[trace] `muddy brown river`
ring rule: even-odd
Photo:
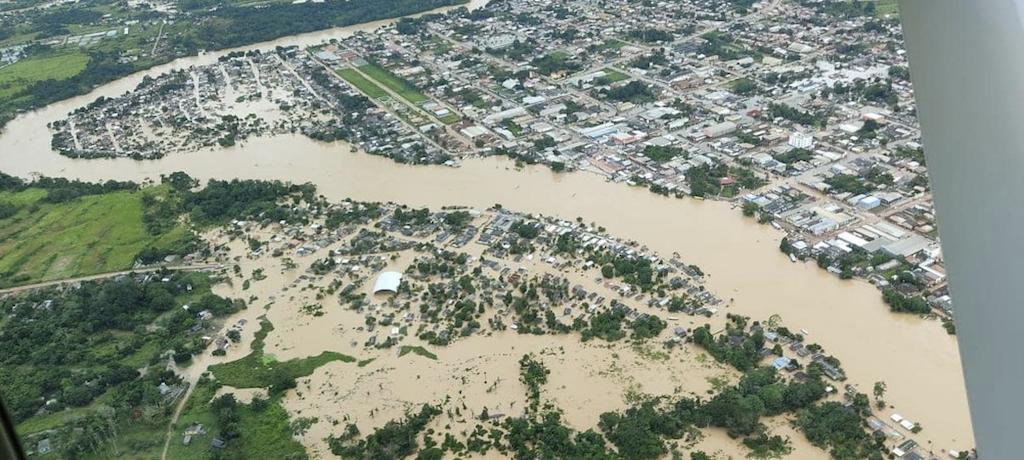
[[[181,170],[200,179],[250,178],[313,182],[327,198],[399,202],[417,206],[467,205],[483,209],[498,203],[512,209],[598,223],[614,235],[639,241],[666,256],[677,251],[685,261],[699,265],[709,276],[706,285],[722,298],[734,300],[725,310],[763,320],[776,313],[790,329],[807,329],[810,341],[819,343],[841,360],[853,384],[869,395],[874,381],[887,382],[886,400],[895,407],[877,414],[885,420],[894,411],[924,427],[914,438],[928,450],[963,449],[974,445],[956,338],[948,335],[936,321],[889,313],[876,289],[863,281],[843,281],[812,264],[793,263],[777,249],[782,233],[745,218],[727,203],[668,198],[586,173],[556,174],[542,167],[515,168],[511,162],[497,158],[465,160],[459,168],[403,165],[359,152],[344,143],[322,144],[297,135],[258,139],[230,148],[174,155],[159,160],[140,162],[124,159],[76,160],[52,152],[47,124],[99,96],[113,96],[132,89],[145,75],[214,61],[222,52],[184,59],[104,85],[88,95],[55,104],[12,121],[0,136],[0,171],[25,177],[38,174],[90,180],[158,180],[159,175]],[[312,44],[386,23],[386,21],[286,38],[248,48],[263,48],[291,44]],[[486,2],[474,0],[472,7]]]

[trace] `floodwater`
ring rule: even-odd
[[[33,172],[92,180],[141,180],[180,170],[202,179],[224,178],[276,179],[316,183],[321,193],[333,200],[347,198],[370,201],[390,201],[435,208],[454,204],[485,208],[498,203],[511,209],[597,223],[614,235],[638,241],[666,256],[677,251],[685,261],[699,265],[708,275],[707,286],[721,298],[735,300],[728,311],[762,319],[778,313],[791,329],[808,329],[809,338],[840,359],[852,382],[867,394],[876,380],[888,383],[887,399],[901,415],[922,424],[924,430],[916,439],[932,440],[937,448],[954,449],[974,445],[956,340],[934,321],[890,313],[875,288],[862,281],[842,281],[811,264],[794,264],[777,249],[781,233],[745,218],[727,203],[667,198],[585,173],[556,174],[542,167],[515,168],[511,162],[497,158],[466,160],[460,168],[400,165],[388,159],[355,152],[346,144],[322,144],[297,135],[255,140],[229,149],[182,154],[144,163],[127,160],[72,160],[41,149],[1,152],[0,169],[22,175]],[[3,146],[19,134],[13,131],[1,138]]]
[[[886,400],[896,408],[882,411],[881,419],[895,411],[925,428],[916,438],[926,449],[961,449],[974,445],[956,338],[947,335],[937,322],[889,312],[875,288],[861,281],[842,281],[811,264],[794,264],[777,250],[781,233],[744,218],[726,203],[667,198],[585,173],[555,174],[542,167],[515,168],[511,162],[498,158],[465,160],[460,168],[398,165],[387,159],[359,153],[344,143],[322,144],[297,135],[258,139],[230,148],[174,155],[157,161],[140,162],[124,159],[76,160],[52,152],[47,124],[99,96],[114,96],[133,88],[145,75],[214,61],[222,52],[184,59],[104,85],[88,95],[55,104],[12,121],[0,138],[0,171],[21,176],[37,174],[92,180],[116,179],[141,181],[179,170],[201,179],[220,178],[276,179],[316,183],[321,193],[334,200],[348,197],[359,200],[394,201],[418,206],[467,205],[482,209],[498,203],[512,209],[598,223],[614,235],[639,241],[664,255],[678,252],[685,261],[699,265],[709,276],[706,285],[721,298],[734,300],[726,311],[763,319],[778,313],[791,329],[807,329],[809,338],[840,359],[852,382],[869,395],[874,381],[887,382]],[[310,44],[381,25],[374,23],[276,40],[252,48],[294,44]],[[472,7],[486,2],[474,0]]]
[[[518,358],[531,352],[551,370],[542,398],[558,407],[566,424],[579,431],[596,428],[601,413],[626,409],[635,395],[680,395],[705,396],[713,388],[712,379],[732,384],[739,379],[739,372],[706,356],[696,345],[684,345],[664,354],[653,342],[635,346],[624,340],[612,343],[596,340],[584,343],[575,335],[523,335],[510,331],[484,333],[458,339],[446,347],[427,347],[438,356],[436,360],[411,353],[400,357],[396,347],[388,349],[365,348],[361,345],[368,335],[380,335],[363,330],[363,314],[339,306],[330,298],[319,300],[321,289],[342,275],[300,279],[311,263],[329,250],[345,247],[345,239],[319,250],[320,254],[298,256],[294,268],[269,255],[271,249],[288,247],[289,240],[272,241],[280,232],[272,227],[267,230],[253,230],[245,236],[270,241],[261,254],[251,255],[244,237],[228,240],[223,233],[213,232],[206,239],[229,249],[225,260],[240,265],[240,273],[215,289],[221,296],[250,298],[249,308],[234,315],[225,324],[247,319],[240,342],[221,358],[204,354],[185,372],[194,379],[208,364],[233,361],[246,353],[260,315],[274,323],[274,330],[266,339],[264,351],[279,360],[302,358],[328,350],[350,354],[365,364],[333,362],[319,368],[307,378],[298,379],[296,390],[287,393],[281,403],[293,417],[316,419],[299,438],[313,458],[330,458],[326,438],[352,422],[365,434],[428,403],[440,405],[445,413],[431,423],[465,439],[478,423],[476,417],[486,409],[490,415],[518,416],[526,410],[525,390],[519,379]],[[722,460],[745,458],[747,449],[720,429],[704,429],[697,438],[683,439],[680,450],[703,450]],[[786,416],[766,419],[772,433],[791,438],[794,458],[818,458],[826,455],[787,425]],[[570,284],[582,284],[587,290],[614,297],[613,291],[580,272],[569,270]],[[393,254],[384,270],[405,270],[418,254],[409,250]],[[532,259],[508,264],[538,276],[555,271],[550,265]],[[323,316],[316,317],[300,312],[299,305],[321,303]],[[252,283],[250,289],[241,289],[242,281],[259,268],[267,278]],[[388,301],[373,297],[367,311],[392,311]],[[462,248],[474,259],[480,256],[484,246],[472,245]],[[228,389],[244,400],[263,391]],[[486,455],[468,458],[503,458],[493,450]],[[696,319],[684,317],[685,326],[694,328]],[[373,279],[375,273],[359,273],[359,279]],[[408,336],[401,344],[421,343]],[[369,282],[361,290],[370,294]],[[679,325],[678,320],[670,320],[671,326]]]

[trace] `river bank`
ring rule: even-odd
[[[2,154],[4,170],[21,175],[37,173],[91,180],[147,180],[181,169],[199,179],[226,178],[276,179],[317,184],[321,193],[333,200],[348,198],[370,201],[392,201],[435,208],[455,204],[485,208],[497,203],[519,210],[599,223],[614,234],[638,241],[663,254],[679,253],[709,273],[708,287],[735,302],[729,311],[761,319],[778,313],[786,323],[810,331],[810,339],[826,347],[842,360],[852,382],[866,392],[876,380],[888,383],[887,399],[902,414],[920,422],[926,428],[920,437],[946,449],[973,443],[956,338],[924,319],[890,313],[872,286],[862,281],[842,281],[810,264],[793,264],[776,248],[780,232],[744,218],[726,203],[661,197],[640,188],[628,188],[585,173],[557,174],[543,167],[516,168],[511,161],[495,158],[466,160],[460,168],[399,165],[386,159],[362,154],[341,143],[321,144],[298,135],[258,140],[221,151],[178,155],[151,162],[124,160],[73,160],[49,151],[24,155]]]
[[[142,181],[180,170],[202,180],[240,178],[312,182],[332,201],[348,198],[370,201],[391,201],[434,208],[455,204],[483,208],[499,203],[516,210],[595,222],[619,236],[636,240],[665,255],[676,252],[708,273],[707,287],[733,303],[726,311],[762,319],[778,313],[786,324],[809,331],[809,340],[819,343],[842,360],[851,382],[867,393],[876,380],[888,383],[887,400],[896,407],[883,413],[897,412],[922,424],[924,430],[917,438],[941,449],[960,449],[974,444],[956,338],[922,318],[891,314],[873,287],[862,281],[842,281],[810,264],[793,264],[777,249],[782,233],[744,218],[726,203],[662,197],[641,188],[629,188],[586,173],[556,174],[544,167],[516,168],[511,161],[495,158],[465,160],[459,168],[399,165],[383,158],[365,155],[342,143],[322,144],[298,135],[259,139],[232,148],[178,155],[144,163],[125,159],[77,160],[61,156],[51,150],[48,124],[98,97],[118,95],[135,87],[144,76],[215,61],[219,56],[235,50],[225,50],[161,65],[101,87],[90,93],[17,117],[0,136],[0,171],[21,176],[44,175],[99,181],[111,179]],[[271,48],[278,45],[308,45],[346,34],[375,29],[389,20],[275,40],[240,49]],[[474,0],[469,7],[478,7],[486,2]]]

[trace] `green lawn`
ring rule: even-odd
[[[627,45],[627,43],[621,40],[617,39],[609,39],[608,41],[604,42],[601,46],[602,49],[619,49]]]
[[[386,87],[408,101],[417,105],[428,100],[426,96],[410,84],[404,80],[385,69],[375,64],[366,64],[358,67],[361,71],[377,82]]]
[[[555,51],[549,54],[548,56],[553,59],[560,61],[564,61],[570,57],[569,53],[559,50],[560,51]]]
[[[62,80],[74,76],[84,70],[89,60],[89,56],[81,52],[69,52],[29,58],[20,61],[10,66],[0,69],[0,102],[4,102],[33,83],[48,79]]]
[[[456,123],[462,119],[457,114],[453,113],[449,113],[437,119],[447,125]]]
[[[605,72],[605,76],[601,77],[607,81],[612,83],[629,79],[629,75],[625,73],[615,69],[610,68],[606,68],[602,70]]]
[[[346,68],[338,71],[338,73],[342,78],[372,99],[380,99],[388,96],[389,94],[375,83],[364,76],[354,69],[350,68]]]
[[[876,17],[884,17],[888,15],[899,16],[899,10],[897,0],[876,0]]]
[[[14,204],[19,210],[13,215],[0,221],[0,287],[121,270],[131,268],[139,252],[149,246],[164,248],[174,247],[190,236],[186,227],[178,226],[164,234],[151,235],[143,224],[143,194],[159,192],[154,189],[135,191],[122,191],[81,197],[66,202],[53,204],[41,201],[47,191],[36,189],[29,189],[20,192],[0,192],[0,203]]]
[[[252,344],[252,352],[239,360],[226,363],[213,365],[209,369],[220,383],[237,388],[265,388],[271,386],[277,377],[282,374],[293,379],[310,375],[319,367],[334,361],[339,361],[351,363],[356,361],[354,357],[331,351],[326,351],[316,356],[285,361],[278,361],[268,354],[264,354],[263,349],[265,337],[273,329],[273,325],[265,319],[261,321],[261,328],[257,333]]]

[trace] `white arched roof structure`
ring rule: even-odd
[[[376,278],[373,289],[373,294],[377,294],[382,292],[396,294],[401,282],[402,273],[391,271],[383,272]]]

